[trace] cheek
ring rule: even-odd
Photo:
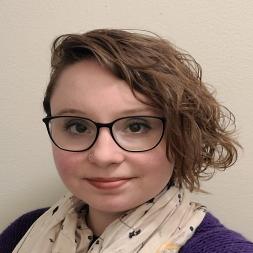
[[[61,177],[64,178],[68,177],[70,175],[76,174],[77,172],[77,170],[80,166],[85,158],[84,154],[65,151],[53,146],[52,148],[53,154],[54,159],[56,167]]]
[[[138,159],[136,159],[137,167],[142,168],[142,171],[143,175],[149,175],[149,178],[154,177],[154,179],[158,179],[164,181],[169,181],[173,171],[173,162],[169,161],[166,155],[166,149],[163,144],[154,149],[147,152],[148,153],[139,154]]]

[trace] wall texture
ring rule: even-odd
[[[204,182],[202,188],[212,193],[208,195],[195,195],[194,197],[202,202],[229,227],[239,231],[253,241],[253,188],[252,184],[253,174],[252,166],[253,140],[252,128],[253,122],[253,109],[252,105],[253,85],[253,70],[252,66],[253,52],[253,1],[249,0],[240,1],[232,0],[219,1],[195,0],[140,0],[136,1],[132,0],[94,0],[56,1],[45,0],[31,1],[1,0],[0,19],[1,38],[0,43],[0,85],[1,89],[0,96],[1,115],[0,132],[0,215],[0,231],[15,218],[25,212],[40,207],[49,206],[59,198],[65,190],[59,179],[54,167],[48,138],[41,120],[43,116],[41,102],[49,74],[50,46],[54,37],[63,33],[87,31],[96,28],[134,28],[151,30],[169,39],[180,47],[190,52],[203,67],[204,79],[218,90],[218,99],[232,110],[237,118],[238,134],[244,149],[237,164],[224,173],[219,173],[209,182]]]

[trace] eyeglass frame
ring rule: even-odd
[[[105,128],[109,128],[110,132],[110,134],[115,143],[122,149],[128,152],[144,152],[149,151],[153,149],[159,145],[164,135],[165,129],[166,118],[165,117],[153,116],[142,115],[138,115],[123,117],[116,119],[111,122],[107,123],[102,123],[96,122],[88,118],[77,116],[73,116],[64,115],[60,116],[48,116],[42,119],[46,126],[48,134],[51,140],[54,144],[56,146],[60,149],[65,151],[72,152],[83,152],[89,150],[96,142],[100,132],[100,128],[105,127]],[[124,148],[117,142],[115,137],[114,136],[112,128],[115,123],[116,122],[123,119],[130,118],[141,118],[139,117],[154,118],[161,120],[162,124],[162,131],[161,136],[156,145],[149,149],[143,150],[135,150],[137,151],[132,150],[128,150]],[[88,148],[81,150],[73,150],[65,149],[59,146],[52,137],[49,124],[50,124],[50,120],[54,119],[57,118],[75,118],[87,120],[93,123],[96,127],[96,135],[94,140]]]

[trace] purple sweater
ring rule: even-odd
[[[209,213],[207,213],[204,219],[200,225],[196,230],[192,238],[181,248],[180,253],[253,253],[253,243],[247,240],[241,235],[224,227],[216,218]],[[29,228],[36,219],[44,213],[48,209],[38,209],[22,216],[16,220],[0,234],[0,253],[11,253],[13,249]]]

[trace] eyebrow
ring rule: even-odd
[[[118,113],[124,115],[138,114],[152,112],[156,113],[160,113],[160,111],[158,109],[150,107],[147,107],[143,108],[136,108],[124,110]],[[72,108],[65,108],[67,109],[63,109],[58,112],[57,111],[57,115],[74,114],[79,115],[83,115],[88,116],[86,115],[88,114],[81,110]]]
[[[57,115],[72,114],[82,114],[86,115],[86,113],[80,110],[74,109],[68,108],[70,109],[67,108],[65,109],[63,109],[58,112],[57,111]]]

